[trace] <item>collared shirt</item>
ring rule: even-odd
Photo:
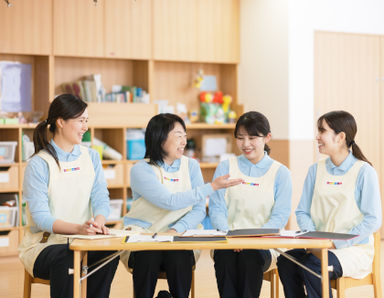
[[[35,154],[29,161],[25,171],[23,187],[23,199],[27,200],[31,215],[38,228],[43,231],[47,231],[52,233],[53,224],[56,219],[52,215],[49,208],[48,190],[49,180],[49,171],[48,164],[42,158]],[[97,152],[93,149],[89,149],[89,153],[93,163],[95,172],[95,178],[90,198],[92,209],[94,216],[103,215],[106,219],[109,214],[109,195],[105,178],[102,170],[100,158]],[[54,148],[57,154],[58,160],[65,162],[75,161],[81,154],[79,145],[75,145],[73,149],[70,153],[64,151],[51,140],[50,143]]]
[[[274,200],[275,200],[269,220],[265,223],[264,228],[283,228],[286,224],[290,215],[291,206],[292,184],[290,173],[288,169],[283,165],[281,165],[276,174],[274,189]],[[215,229],[223,230],[224,231],[228,230],[228,223],[227,218],[228,214],[225,199],[225,195],[226,189],[220,189],[210,196],[209,205],[209,214],[212,225]],[[254,164],[242,155],[237,157],[237,159],[240,171],[244,174],[251,177],[260,177],[266,174],[274,161],[272,160],[265,151],[263,158],[258,163]],[[229,173],[229,161],[225,160],[219,164],[215,172],[213,179]]]
[[[380,192],[378,180],[376,172],[373,167],[366,163],[361,168],[358,175],[355,187],[355,197],[356,203],[360,211],[363,215],[363,219],[361,223],[354,227],[349,233],[359,235],[359,237],[346,241],[339,240],[333,241],[336,248],[341,248],[350,246],[356,244],[361,244],[368,243],[368,236],[377,230],[381,225],[382,218]],[[304,183],[303,192],[298,206],[296,210],[296,216],[300,229],[312,231],[315,230],[315,226],[311,218],[310,214],[317,170],[317,163],[309,168],[307,176]],[[329,174],[337,176],[346,174],[358,159],[350,152],[346,159],[338,166],[334,165],[329,157],[326,161],[326,169]]]
[[[213,190],[210,183],[204,184],[203,178],[197,160],[189,159],[189,173],[191,181],[191,185],[192,189],[184,192],[172,193],[158,179],[152,167],[147,162],[143,160],[135,164],[131,170],[131,185],[133,200],[137,200],[141,197],[161,208],[169,210],[176,210],[185,208],[189,206],[193,206],[192,210],[172,225],[170,227],[179,232],[195,228],[204,218],[206,214],[205,207],[206,201],[206,197],[211,194]],[[137,225],[145,228],[149,228],[151,224],[147,222],[136,219],[130,218],[128,213],[124,218],[124,225]],[[167,172],[175,172],[179,170],[182,161],[178,159],[171,165],[164,163],[157,164]]]

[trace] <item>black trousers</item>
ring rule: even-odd
[[[281,281],[283,285],[285,297],[288,298],[302,298],[300,297],[319,298],[322,296],[322,287],[320,278],[317,277],[312,274],[281,255],[280,255],[277,262],[279,275]],[[290,255],[297,259],[301,263],[317,273],[321,274],[321,260],[311,253],[307,253],[304,249],[295,249],[287,252]],[[333,271],[328,272],[330,280],[338,278],[342,276],[342,269],[340,263],[337,258],[332,252],[328,252],[328,264],[333,266]],[[328,296],[332,298],[332,292],[330,287]],[[304,285],[307,293],[305,294]]]
[[[68,269],[73,267],[73,253],[66,244],[58,244],[46,247],[38,256],[35,262],[33,272],[35,277],[50,280],[50,293],[52,298],[66,298],[73,297],[73,274],[69,275],[68,273]],[[93,274],[87,280],[87,297],[98,297],[102,298],[109,297],[111,283],[118,265],[119,258],[116,258]],[[115,252],[110,251],[90,251],[88,254],[88,266],[101,259]]]
[[[239,252],[235,252],[234,250],[214,250],[214,264],[218,288],[220,296],[224,298],[247,297],[259,297],[263,279],[263,274],[269,267],[271,263],[271,253],[267,250],[243,250]]]
[[[142,251],[132,252],[129,259],[128,266],[133,269],[133,277],[134,289],[136,298],[153,298],[159,272],[165,271],[166,273],[169,289],[173,297],[178,298],[187,298],[190,292],[192,277],[192,268],[195,263],[193,251],[185,250],[178,251]]]

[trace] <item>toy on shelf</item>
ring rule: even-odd
[[[205,122],[209,124],[221,124],[231,122],[233,122],[236,117],[236,113],[230,109],[230,105],[232,101],[232,97],[229,95],[223,95],[222,91],[217,91],[213,93],[212,92],[208,92],[202,91],[199,96],[200,102],[200,109],[201,121]]]

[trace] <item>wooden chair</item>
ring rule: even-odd
[[[335,280],[330,281],[332,289],[336,289],[338,298],[345,298],[345,290],[349,288],[354,287],[366,285],[373,285],[374,289],[374,298],[382,298],[382,291],[380,271],[380,232],[378,231],[374,233],[374,255],[372,267],[372,272],[367,276],[363,279],[356,279],[348,277],[342,277]]]
[[[195,298],[195,266],[193,266],[192,274],[191,289],[191,298]],[[162,271],[163,272],[159,272],[158,277],[158,279],[167,279],[166,274],[166,273]],[[128,268],[128,270],[131,274],[133,272],[133,268]],[[135,298],[134,288],[132,286],[133,296]]]
[[[270,283],[270,293],[271,291],[270,297],[273,298],[279,298],[279,278],[278,271],[277,269],[273,269],[269,271],[264,273],[263,278],[263,280],[269,281]]]
[[[51,281],[38,278],[36,278],[32,277],[25,269],[24,280],[24,289],[23,298],[30,298],[31,296],[31,285],[34,283],[38,283],[48,285],[50,285],[50,282]]]

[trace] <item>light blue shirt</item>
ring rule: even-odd
[[[382,217],[380,193],[378,180],[376,172],[367,162],[361,168],[358,175],[355,187],[355,199],[358,207],[363,216],[362,222],[351,229],[348,233],[360,235],[357,237],[348,241],[339,240],[333,241],[336,248],[341,248],[348,247],[355,244],[361,244],[368,243],[368,237],[381,226]],[[315,226],[311,218],[310,211],[312,203],[313,193],[316,179],[317,167],[317,163],[310,167],[304,183],[303,192],[298,206],[296,210],[296,216],[300,229],[304,230],[315,231]],[[357,160],[350,151],[350,153],[340,166],[335,166],[329,157],[326,161],[326,169],[328,173],[332,175],[341,176],[347,173]]]
[[[263,228],[283,228],[286,224],[290,215],[291,207],[292,185],[290,171],[282,164],[277,171],[274,186],[274,203],[269,220],[264,224]],[[228,211],[226,206],[225,197],[226,189],[220,189],[210,196],[209,205],[209,215],[213,228],[225,231],[229,229],[227,217],[228,217]],[[254,164],[242,155],[237,157],[238,165],[241,172],[245,175],[252,177],[260,177],[266,174],[274,161],[272,160],[265,151],[263,158],[258,163]],[[229,161],[225,160],[219,164],[215,172],[213,179],[229,173]]]
[[[49,173],[49,168],[47,162],[39,156],[35,155],[29,161],[25,171],[23,187],[23,198],[27,201],[32,218],[35,223],[40,230],[52,233],[53,224],[56,219],[50,212],[48,195]],[[100,158],[97,152],[93,149],[89,149],[89,153],[95,170],[95,178],[92,189],[90,198],[93,214],[94,216],[103,215],[106,219],[109,214],[109,195],[105,178],[102,170]],[[51,140],[50,144],[55,148],[59,162],[68,162],[75,161],[81,155],[80,146],[75,144],[73,151],[69,153],[64,151]]]
[[[188,229],[194,229],[205,218],[206,212],[206,197],[214,192],[210,184],[204,184],[203,178],[197,160],[189,159],[189,173],[191,181],[191,185],[192,189],[184,192],[171,193],[167,187],[160,182],[153,169],[147,162],[143,160],[135,164],[131,170],[131,185],[133,200],[137,200],[141,197],[153,204],[163,209],[170,210],[177,210],[185,208],[189,206],[193,206],[192,210],[177,221],[168,227],[181,233]],[[136,225],[145,228],[149,228],[151,223],[129,217],[129,212],[124,218],[124,225]],[[166,172],[175,172],[179,170],[181,163],[181,159],[176,159],[171,166],[164,163],[159,163],[159,166],[163,168]]]

